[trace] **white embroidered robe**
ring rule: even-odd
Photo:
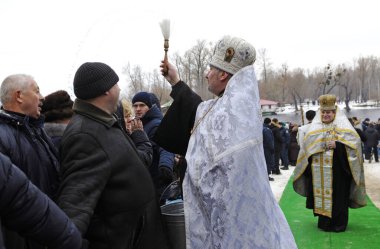
[[[260,108],[258,87],[253,65],[242,69],[231,78],[222,97],[201,103],[198,107],[195,122],[195,129],[190,139],[186,157],[188,164],[187,171],[183,185],[187,248],[196,249],[253,249],[257,248],[278,249],[288,249],[297,248],[291,231],[283,213],[275,199],[269,183],[262,143],[262,118]],[[202,119],[198,126],[197,125],[198,119]]]

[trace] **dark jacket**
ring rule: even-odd
[[[289,147],[290,141],[290,135],[289,131],[286,127],[282,126],[280,129],[280,133],[282,138],[283,144],[287,148]]]
[[[368,147],[374,147],[378,145],[378,142],[380,138],[380,136],[376,129],[372,126],[368,126],[364,132],[365,138],[366,138],[365,145]]]
[[[62,136],[67,125],[68,124],[60,123],[56,123],[50,122],[52,123],[46,123],[45,121],[44,127],[44,131],[45,129],[46,133],[51,139],[53,143],[57,149],[58,151],[61,138]]]
[[[34,240],[42,245],[46,245],[50,248],[71,249],[81,248],[82,242],[81,236],[78,230],[61,209],[34,185],[28,179],[24,173],[11,163],[9,158],[0,153],[0,219],[3,226],[10,230],[19,232],[22,236]],[[2,234],[0,231],[0,249],[4,249]],[[8,247],[10,249],[14,247]]]
[[[363,143],[367,141],[367,139],[364,133],[361,129],[354,127],[355,130],[358,134],[360,138]]]
[[[274,144],[275,152],[280,152],[282,147],[282,143],[284,142],[281,133],[280,128],[274,125],[271,125],[270,127],[272,131],[274,138]]]
[[[380,135],[380,122],[379,124],[380,120],[379,119],[378,123],[375,124],[375,128],[379,133]]]
[[[161,121],[163,117],[162,113],[155,104],[145,113],[145,114],[141,119],[144,129],[150,140],[153,148],[153,159],[152,163],[149,168],[150,173],[153,179],[154,183],[159,195],[160,195],[165,188],[171,183],[173,179],[165,179],[161,174],[160,168],[164,167],[168,169],[173,174],[174,158],[174,154],[167,151],[154,142],[153,138]]]
[[[145,131],[141,130],[136,130],[131,133],[132,134],[126,134],[129,135],[137,149],[139,157],[143,162],[146,167],[148,167],[151,165],[153,157],[152,145]]]
[[[295,166],[297,159],[299,153],[300,147],[297,140],[298,129],[299,128],[295,129],[292,127],[288,129],[292,132],[290,132],[290,136],[289,153],[289,160],[291,164]]]
[[[268,173],[269,172],[274,169],[274,139],[273,134],[271,130],[267,124],[264,124],[263,127],[263,145],[265,158],[267,169]]]
[[[59,180],[58,176],[59,166],[57,151],[55,147],[43,129],[43,117],[36,119],[17,113],[1,110],[0,113],[0,152],[9,157],[13,164],[18,166],[24,172],[34,185],[36,185],[39,189],[50,197],[54,198],[59,184]],[[6,247],[14,249],[24,249],[28,243],[28,248],[38,249],[43,247],[33,242],[25,240],[16,233],[11,231],[4,230],[4,235],[6,238]]]
[[[0,110],[0,151],[11,159],[12,163],[18,166],[38,188],[51,197],[55,194],[59,184],[58,174],[59,166],[57,151],[55,147],[43,129],[43,118],[36,119],[20,114]]]
[[[104,249],[108,248],[121,249],[133,248],[146,249],[167,248],[160,212],[153,183],[148,170],[139,157],[138,153],[131,139],[120,126],[115,117],[84,101],[76,99],[73,109],[75,113],[66,129],[61,141],[60,151],[62,160],[61,164],[62,182],[59,191],[58,202],[60,206],[74,222],[82,234],[89,242],[89,248]]]
[[[363,132],[368,128],[369,122],[370,121],[364,121],[366,120],[362,121],[362,124],[361,122]]]
[[[168,151],[176,154],[185,155],[187,150],[189,140],[194,123],[197,107],[203,100],[195,93],[191,89],[187,84],[181,81],[172,87],[172,91],[170,95],[174,101],[166,113],[159,126],[153,139],[162,147]]]

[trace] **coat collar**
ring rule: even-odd
[[[107,113],[99,108],[87,102],[80,99],[76,99],[74,103],[73,109],[75,113],[77,113],[92,119],[101,123],[108,127],[110,127],[114,125],[117,121],[116,117]]]
[[[1,119],[6,120],[8,122],[17,124],[18,126],[22,125],[31,126],[39,128],[42,128],[44,123],[44,116],[42,115],[37,119],[34,118],[24,114],[2,109],[1,107],[0,114]]]
[[[163,115],[161,111],[160,111],[156,105],[152,105],[152,106],[141,119],[144,125],[151,121],[151,120],[156,119],[160,119],[160,121],[163,117]]]

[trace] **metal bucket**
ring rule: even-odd
[[[172,249],[186,249],[185,226],[185,221],[184,212],[183,201],[175,202],[171,203],[161,206],[161,211],[167,230],[170,243]]]

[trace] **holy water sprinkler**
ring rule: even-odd
[[[164,58],[164,62],[165,66],[163,70],[163,75],[166,75],[168,72],[168,66],[167,68],[168,59],[167,54],[169,46],[170,28],[170,20],[168,19],[163,19],[160,23],[160,25],[163,37],[164,37],[164,49],[165,53]]]

